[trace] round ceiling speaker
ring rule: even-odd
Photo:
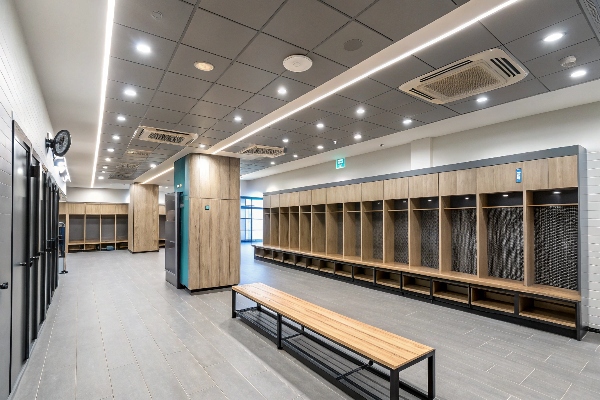
[[[355,51],[361,48],[363,44],[363,42],[359,39],[352,39],[347,41],[346,41],[343,46],[346,51]]]
[[[288,57],[283,61],[283,65],[288,71],[295,72],[302,72],[306,71],[311,68],[312,64],[312,60],[308,57],[303,55],[293,55]]]
[[[577,60],[575,56],[568,56],[559,61],[561,62],[561,65],[562,67],[567,68],[571,67],[575,65]]]

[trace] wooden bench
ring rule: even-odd
[[[280,350],[284,347],[314,369],[324,373],[329,380],[353,396],[362,391],[362,396],[369,398],[378,397],[352,379],[354,373],[371,374],[379,379],[389,380],[389,399],[399,399],[399,387],[420,398],[435,399],[435,349],[339,314],[260,283],[237,285],[232,288],[232,318],[238,316],[255,328],[270,335]],[[428,389],[426,393],[399,379],[399,372],[425,359],[428,359]],[[328,365],[323,359],[311,354],[297,344],[298,339],[309,339],[311,343],[315,342],[326,350],[328,354],[334,354],[353,363],[357,367],[340,372],[340,362],[336,362],[334,366]],[[240,294],[256,303],[256,307],[236,310],[236,294]],[[284,329],[293,333],[284,337]]]

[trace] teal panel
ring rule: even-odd
[[[180,236],[181,240],[180,251],[180,279],[181,283],[188,288],[189,276],[188,256],[189,254],[189,195],[187,180],[187,167],[186,156],[175,161],[174,166],[174,183],[175,191],[183,193],[183,208],[181,211],[181,229]]]

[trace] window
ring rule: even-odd
[[[242,196],[240,199],[241,206],[240,219],[241,242],[259,242],[263,240],[263,198],[247,197]]]

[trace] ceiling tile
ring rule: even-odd
[[[240,55],[237,60],[242,63],[256,67],[274,73],[279,74],[284,73],[283,60],[291,55],[298,54],[304,54],[307,52],[300,48],[263,33],[260,33],[248,46]]]
[[[325,127],[330,129],[333,128],[338,128],[347,125],[356,121],[355,119],[346,117],[344,116],[332,114],[324,118],[322,118],[318,121],[325,124]]]
[[[117,114],[122,114],[126,116],[134,116],[139,118],[143,117],[146,111],[147,107],[146,105],[113,99],[109,98],[105,100],[104,112],[113,112]]]
[[[208,128],[205,128],[187,125],[180,123],[181,124],[177,124],[174,130],[181,131],[181,132],[194,133],[201,135],[205,133],[206,132]],[[184,119],[189,117],[193,115],[189,114],[184,118]]]
[[[156,89],[160,81],[163,74],[162,70],[111,57],[109,63],[109,72],[108,77],[112,80],[124,83],[151,89]]]
[[[415,56],[432,66],[436,68],[440,68],[464,58],[493,48],[497,48],[502,45],[491,33],[480,24],[477,23],[434,45],[415,54]]]
[[[156,68],[165,69],[176,47],[176,42],[165,39],[140,31],[114,23],[112,33],[111,56]],[[136,50],[136,45],[143,44],[147,45],[151,48],[151,52],[147,54],[142,53]]]
[[[146,126],[158,128],[163,129],[168,129],[173,130],[176,128],[177,124],[172,122],[164,121],[157,120],[148,118],[144,118],[140,123],[139,125],[142,126]]]
[[[210,137],[214,139],[224,140],[230,136],[231,136],[231,133],[212,129],[208,129],[203,135],[203,137]]]
[[[286,102],[276,99],[260,95],[256,95],[251,98],[242,105],[241,104],[240,108],[261,113],[267,114],[283,106]]]
[[[538,80],[533,77],[506,87],[491,91],[485,94],[489,101],[482,103],[478,103],[473,96],[459,104],[448,104],[447,107],[461,114],[463,114],[485,108],[537,95],[548,91]]]
[[[190,98],[168,93],[157,91],[151,104],[151,106],[167,109],[178,111],[186,113],[197,103],[197,100]]]
[[[115,5],[114,22],[158,36],[175,41],[179,40],[184,30],[194,6],[180,1],[164,0],[128,0],[126,1],[117,1]],[[158,19],[153,17],[153,12],[159,11],[162,16]]]
[[[437,106],[437,108],[431,111],[418,115],[417,119],[423,123],[427,124],[439,121],[445,119],[453,117],[459,114],[447,108],[442,106]]]
[[[257,144],[266,146],[285,147],[285,143],[282,142],[280,137],[274,138],[270,137],[266,137],[259,134],[257,134],[252,136],[247,139],[246,140],[253,144]]]
[[[391,40],[359,23],[352,21],[334,34],[328,39],[317,47],[314,52],[346,66],[347,67],[352,67],[384,49],[393,43]],[[345,50],[346,42],[351,40],[360,40],[360,47],[354,50]]]
[[[308,84],[316,87],[330,80],[348,69],[348,68],[326,59],[316,54],[309,54],[313,62],[312,67],[307,71],[298,73],[289,71],[286,71],[283,76]]]
[[[311,136],[321,136],[321,134],[329,130],[333,129],[332,127],[328,127],[320,128],[316,127],[316,124],[312,123],[311,123],[296,129],[294,132],[298,132],[304,135]]]
[[[352,17],[354,17],[372,3],[373,3],[373,0],[355,0],[351,1],[345,0],[324,0],[324,2],[330,5],[340,11]]]
[[[333,145],[332,140],[327,139],[319,137],[309,137],[299,143],[300,145],[304,145],[306,149],[318,152],[324,152],[332,149]],[[320,150],[316,147],[320,145],[324,147],[324,148]]]
[[[355,105],[356,105],[356,102],[350,99],[335,94],[321,100],[313,105],[313,107],[322,110],[335,113],[339,112]]]
[[[250,41],[256,33],[256,31],[229,20],[202,10],[198,9],[186,31],[185,35],[182,42],[187,45],[215,54],[232,59],[236,57],[240,52]]]
[[[287,132],[270,127],[266,127],[268,128],[261,129],[257,134],[264,137],[275,138],[279,138]],[[247,140],[251,141],[253,136],[252,136]]]
[[[398,131],[404,129],[408,129],[403,124],[404,117],[390,112],[383,112],[383,113],[367,118],[367,121],[376,124]]]
[[[391,90],[381,95],[366,101],[367,104],[386,110],[391,110],[405,104],[411,103],[415,100],[414,98],[397,90]]]
[[[527,61],[581,42],[591,39],[596,39],[594,34],[584,16],[581,14],[521,38],[507,44],[506,48],[518,59],[523,62]],[[543,39],[549,35],[558,32],[564,33],[566,35],[559,40],[552,42],[545,42]]]
[[[368,9],[358,17],[359,21],[392,39],[397,41],[416,31],[455,9],[456,7],[451,0],[380,0]]]
[[[364,101],[377,96],[390,90],[388,86],[371,79],[367,78],[353,84],[337,93],[340,95],[357,101]]]
[[[358,102],[354,106],[339,112],[336,114],[357,120],[364,120],[370,116],[375,115],[382,112],[382,110],[373,106],[363,103]],[[360,109],[364,110],[362,114],[360,114],[356,111]]]
[[[197,79],[167,71],[159,88],[163,92],[167,92],[197,99],[201,98],[211,86],[210,82]]]
[[[379,138],[382,137],[398,132],[398,130],[381,126],[374,129],[370,130],[366,133],[366,137],[369,139]],[[363,138],[365,137],[363,134]]]
[[[284,77],[279,77],[273,81],[258,93],[263,95],[281,99],[287,101],[291,101],[311,91],[315,87]],[[282,94],[278,93],[279,88],[285,88],[286,93]]]
[[[296,144],[309,137],[309,135],[304,134],[300,132],[294,131],[292,132],[283,132],[281,136],[281,139],[285,139],[284,138],[288,139],[288,143],[284,143],[282,144],[288,147],[292,147],[296,145]]]
[[[283,120],[282,120],[271,125],[271,127],[282,130],[287,131],[292,131],[297,129],[305,125],[305,123],[288,118]]]
[[[561,60],[568,56],[575,56],[577,60],[577,65],[582,65],[593,61],[600,60],[600,45],[596,39],[591,39],[584,42],[568,47],[562,49],[546,55],[524,63],[527,69],[537,77],[541,77],[547,75],[558,72],[564,69],[561,65]]]
[[[162,121],[168,123],[177,123],[186,115],[182,112],[175,111],[154,107],[150,107],[146,114],[146,118],[155,119],[153,120]]]
[[[211,128],[221,131],[226,132],[227,132],[232,134],[237,132],[245,127],[246,126],[240,123],[232,122],[226,120],[222,120],[218,122]]]
[[[208,117],[215,119],[221,119],[230,113],[235,108],[227,106],[208,102],[200,100],[189,113],[193,114]],[[204,126],[202,125],[189,124],[191,125],[200,126]]]
[[[203,135],[196,140],[195,144],[199,148],[201,144],[205,144],[207,149],[211,146],[213,146],[219,142],[220,142],[220,140],[215,138],[207,137]]]
[[[254,93],[259,91],[275,79],[278,75],[239,63],[234,63],[223,75],[217,82],[222,85],[243,90]]]
[[[330,140],[334,140],[338,141],[343,139],[347,139],[349,138],[353,140],[353,133],[349,133],[349,132],[337,129],[331,129],[327,131],[319,133],[318,137]]]
[[[217,123],[218,119],[214,118],[206,117],[200,115],[188,114],[180,122],[185,125],[195,126],[195,127],[207,129],[211,128],[213,125]]]
[[[330,35],[350,20],[347,17],[335,10],[323,4],[316,0],[295,0],[287,2],[273,18],[269,22],[263,30],[266,33],[290,43],[308,50],[312,49],[318,45]]]
[[[169,71],[212,82],[216,81],[229,65],[232,62],[229,59],[187,46],[180,44],[177,49],[173,58],[168,68]],[[214,66],[214,69],[210,71],[201,71],[194,67],[194,63],[199,61],[209,63]]]
[[[126,101],[135,102],[135,103],[148,105],[150,102],[154,94],[154,90],[143,88],[138,86],[130,85],[119,82],[108,80],[107,84],[106,93],[106,97]],[[136,96],[129,96],[123,93],[126,89],[133,90],[136,92]]]
[[[283,0],[245,0],[240,2],[239,0],[204,0],[200,3],[200,7],[229,19],[257,30],[262,27],[283,2]]]
[[[371,75],[371,79],[373,79],[395,89],[407,82],[419,76],[424,75],[429,72],[433,71],[433,68],[417,58],[412,56],[411,56]]]
[[[416,100],[416,101],[406,104],[392,110],[392,112],[400,115],[404,117],[414,117],[417,115],[431,111],[435,109],[435,106],[420,100]]]
[[[124,143],[128,143],[132,136],[134,132],[134,130],[129,130],[128,129],[127,134],[119,134],[118,132],[106,133],[102,133],[101,136],[101,142],[108,143],[117,144]],[[119,140],[114,140],[112,136],[116,134],[120,135],[119,136]]]
[[[293,114],[293,118],[298,121],[303,122],[307,124],[310,124],[318,120],[321,120],[331,114],[325,111],[320,110],[313,108],[308,107]]]
[[[351,133],[360,132],[366,132],[373,129],[377,128],[378,126],[372,123],[365,121],[357,121],[355,122],[341,127],[338,129],[344,130]]]
[[[223,118],[226,120],[232,122],[238,122],[233,118],[238,117],[242,118],[241,124],[245,125],[249,125],[257,121],[262,118],[264,114],[254,112],[240,109],[236,109]]]
[[[133,135],[135,128],[120,126],[112,124],[107,121],[103,121],[102,130],[102,132],[108,134],[112,136],[114,134],[120,135],[122,138]],[[110,114],[105,114],[108,115]]]
[[[254,95],[248,92],[237,89],[215,84],[205,94],[202,99],[210,102],[224,105],[232,107],[236,107],[240,105]]]
[[[124,127],[136,129],[139,124],[141,117],[134,116],[128,115],[123,115],[120,113],[111,112],[105,111],[103,119],[103,122],[114,125]],[[125,117],[125,121],[120,121],[116,118],[121,115]]]
[[[519,1],[499,12],[486,18],[482,22],[498,40],[505,44],[519,38],[581,13],[577,0],[529,0],[527,1]]]
[[[563,70],[554,74],[548,75],[539,79],[549,90],[556,90],[575,85],[595,80],[600,78],[600,61],[595,61],[590,63],[572,68]],[[580,69],[586,70],[587,74],[585,76],[578,78],[571,78],[571,73]]]

